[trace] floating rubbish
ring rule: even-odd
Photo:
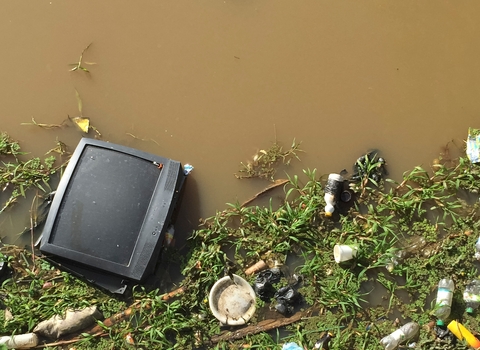
[[[338,244],[334,246],[334,258],[337,263],[341,263],[352,259],[357,255],[358,250],[357,246],[349,245],[338,245]]]
[[[135,345],[135,341],[131,333],[129,333],[125,336],[125,340],[126,344],[131,346]]]
[[[442,326],[444,325],[444,321],[450,316],[453,294],[454,288],[454,284],[453,280],[449,279],[443,279],[439,282],[436,301],[436,309],[434,313],[437,318],[437,325]]]
[[[83,329],[89,326],[99,319],[103,318],[102,314],[98,310],[96,306],[91,306],[81,310],[67,310],[64,317],[56,315],[47,320],[41,322],[34,328],[34,332],[45,337],[53,339],[57,339],[63,336]]]
[[[274,268],[262,271],[258,274],[254,283],[254,290],[256,294],[261,300],[265,301],[269,301],[274,296],[276,291],[272,284],[279,283],[282,275],[281,269],[277,268]]]
[[[289,315],[293,314],[295,304],[301,299],[301,294],[291,286],[286,286],[281,288],[275,293],[274,297],[277,301],[275,308],[280,314],[285,315]]]
[[[460,323],[454,320],[453,320],[448,324],[447,328],[461,341],[465,340],[469,346],[475,349],[476,349],[480,348],[480,341],[467,329]]]
[[[350,202],[352,198],[352,194],[351,190],[343,190],[345,191],[341,192],[340,199],[342,202],[346,203]]]
[[[409,322],[393,332],[389,335],[385,337],[380,340],[380,345],[384,346],[385,350],[392,350],[397,348],[399,344],[404,343],[411,339],[415,337],[419,330],[419,325],[414,322]]]
[[[480,130],[472,128],[469,128],[468,133],[466,149],[466,152],[467,156],[472,163],[476,163],[480,162]]]
[[[183,167],[184,171],[184,173],[186,176],[190,174],[193,170],[194,168],[193,166],[189,164],[185,164]]]
[[[38,336],[34,333],[28,333],[26,334],[22,334],[10,336],[4,336],[0,337],[0,345],[4,345],[8,349],[24,349],[36,347],[38,344]]]
[[[344,179],[341,175],[337,174],[330,174],[328,177],[327,182],[325,186],[325,193],[324,197],[326,205],[325,208],[325,216],[331,217],[335,209],[335,205],[342,192]]]
[[[268,268],[268,265],[262,260],[259,261],[245,270],[245,275],[247,275],[248,276],[258,272],[264,270]]]
[[[7,264],[1,257],[0,260],[0,278],[5,272],[6,274],[7,268]]]
[[[175,229],[173,225],[170,225],[165,233],[164,243],[166,247],[168,247],[173,246],[175,231]]]
[[[474,257],[478,260],[480,260],[480,237],[479,237],[476,242],[475,247],[475,252]]]
[[[289,343],[287,343],[283,344],[282,349],[283,350],[304,350],[304,348],[299,346],[297,343],[291,342]]]
[[[351,181],[358,182],[362,180],[366,177],[378,183],[384,175],[388,175],[386,168],[386,163],[385,159],[381,157],[377,157],[377,151],[372,151],[358,158],[353,167],[354,172],[351,177]]]
[[[473,314],[474,310],[478,308],[480,305],[480,280],[476,279],[475,279],[470,282],[467,285],[464,291],[463,296],[466,306],[466,312],[469,314]]]
[[[314,348],[315,349],[325,350],[329,350],[329,343],[333,336],[334,336],[333,333],[329,332],[327,332],[324,336],[315,343]]]
[[[232,277],[226,276],[217,281],[213,286],[209,294],[209,306],[214,316],[222,323],[228,325],[243,325],[252,317],[256,309],[255,297],[255,292],[245,279],[232,273]]]

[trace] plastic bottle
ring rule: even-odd
[[[10,336],[4,336],[0,337],[0,344],[5,345],[7,349],[24,348],[30,348],[34,347],[38,345],[38,336],[34,333],[29,333],[25,334],[22,334]]]
[[[325,186],[325,193],[324,197],[326,205],[325,208],[325,216],[331,216],[334,211],[334,207],[338,199],[343,188],[344,179],[341,175],[332,173],[328,177],[327,182]]]
[[[477,309],[480,305],[480,280],[476,279],[473,279],[469,284],[468,283],[464,291],[463,296],[466,306],[466,312],[470,314],[472,314],[476,308]]]
[[[478,260],[480,260],[480,236],[477,240],[477,241],[475,245],[475,252],[474,257]]]
[[[333,336],[334,336],[333,333],[329,332],[326,334],[314,344],[314,349],[327,350],[329,349],[329,345],[328,345]]]
[[[469,346],[475,349],[476,349],[480,348],[480,341],[469,331],[461,324],[458,322],[454,320],[453,320],[448,324],[447,328],[460,340],[465,340]]]
[[[392,350],[397,348],[399,344],[403,343],[411,339],[418,333],[419,329],[419,325],[415,322],[409,322],[387,336],[381,339],[380,342],[381,345],[384,346],[385,350]]]
[[[444,325],[444,321],[449,317],[451,310],[452,301],[454,288],[454,282],[450,279],[443,279],[439,282],[436,301],[436,309],[434,313],[437,318],[437,325],[442,326]]]

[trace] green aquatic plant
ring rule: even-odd
[[[285,150],[283,148],[276,140],[273,145],[267,149],[263,149],[257,152],[252,158],[252,160],[246,163],[240,162],[240,171],[234,175],[239,179],[248,178],[261,178],[273,181],[277,171],[277,167],[280,163],[284,165],[289,165],[292,159],[295,158],[299,160],[298,153],[303,151],[299,147],[301,145],[294,140],[293,141],[289,149]]]
[[[86,68],[82,66],[83,62],[83,57],[85,53],[92,44],[93,43],[90,43],[83,49],[80,55],[78,62],[69,65],[74,67],[70,69],[70,71],[74,71],[81,70],[85,72],[90,73],[90,71]],[[95,64],[94,62],[85,62],[85,64],[90,65]]]
[[[0,214],[19,200],[20,197],[25,197],[28,190],[36,189],[44,193],[51,192],[50,183],[51,177],[66,166],[68,160],[62,160],[61,164],[56,165],[57,159],[53,154],[42,159],[39,157],[34,157],[24,160],[26,153],[22,151],[18,142],[13,140],[6,133],[2,133],[0,139],[0,154],[4,156],[0,168],[0,187],[4,195],[8,196],[0,209]],[[55,150],[63,144],[58,141]],[[59,153],[60,157],[66,153]],[[52,148],[48,153],[54,152]]]

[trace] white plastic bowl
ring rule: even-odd
[[[256,296],[254,290],[245,279],[237,275],[233,275],[233,280],[228,276],[223,277],[214,284],[209,295],[209,306],[214,316],[222,323],[228,325],[243,325],[254,315],[256,308]]]

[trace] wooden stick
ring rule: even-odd
[[[298,321],[309,314],[313,310],[309,309],[302,312],[297,312],[292,316],[287,318],[273,319],[264,320],[256,324],[250,325],[232,332],[233,331],[226,331],[218,335],[211,338],[211,342],[215,344],[221,341],[230,341],[237,340],[243,338],[248,335],[251,335],[267,331],[284,326],[285,326]]]
[[[80,340],[81,339],[77,337],[72,339],[67,340],[63,340],[52,343],[50,343],[38,345],[34,348],[43,348],[57,346],[65,345],[74,343]],[[108,333],[100,332],[99,333],[93,334],[92,333],[92,337],[103,337],[108,335]]]
[[[102,322],[104,327],[110,327],[126,319],[131,316],[133,312],[141,308],[140,302],[136,302],[127,309],[110,317],[106,319]],[[183,293],[185,291],[185,287],[180,287],[180,288],[165,294],[162,296],[162,300],[168,300],[179,294]],[[89,328],[85,329],[82,333],[94,334],[103,331],[103,327],[97,324]],[[150,309],[150,304],[147,304],[143,307],[146,309]]]
[[[271,184],[259,192],[249,199],[242,203],[241,207],[243,207],[250,203],[256,199],[260,196],[269,191],[275,188],[285,184],[289,182],[289,180],[287,179],[279,179],[277,180],[276,180]]]

